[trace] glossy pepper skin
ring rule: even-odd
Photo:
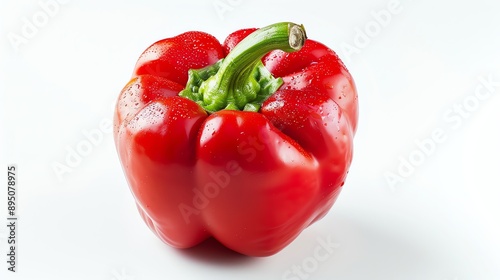
[[[353,79],[336,54],[323,44],[306,38],[303,27],[290,23],[279,23],[260,29],[245,29],[234,32],[221,44],[211,35],[201,32],[189,32],[153,43],[139,58],[131,80],[122,90],[116,104],[114,138],[121,163],[141,216],[154,233],[164,242],[178,248],[190,248],[212,236],[230,249],[249,256],[268,256],[279,252],[297,237],[301,231],[325,215],[333,205],[344,183],[352,158],[352,141],[357,127],[358,111],[357,94]]]

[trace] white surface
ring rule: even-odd
[[[0,5],[0,90],[0,183],[0,213],[6,213],[6,165],[14,162],[19,168],[19,230],[18,273],[9,273],[5,261],[0,266],[0,279],[112,279],[117,280],[178,279],[307,279],[378,280],[431,280],[500,279],[500,185],[500,109],[500,85],[496,85],[492,94],[479,102],[466,118],[450,112],[456,104],[471,102],[482,77],[500,81],[500,37],[498,32],[500,3],[493,1],[400,1],[401,8],[378,31],[375,26],[368,42],[355,44],[358,29],[370,28],[375,14],[388,7],[390,0],[364,1],[303,1],[165,1],[70,1],[58,5],[57,11],[16,51],[9,39],[12,33],[20,35],[24,24],[43,9],[39,1],[2,1]],[[59,180],[52,167],[55,162],[65,163],[68,147],[73,149],[85,139],[83,132],[98,129],[101,122],[112,120],[112,103],[126,82],[140,53],[154,41],[190,30],[202,30],[213,34],[222,41],[233,29],[257,27],[284,20],[305,24],[309,37],[331,46],[344,60],[356,80],[360,102],[360,122],[355,141],[355,158],[344,189],[332,211],[322,220],[305,231],[287,248],[275,256],[255,259],[238,256],[211,243],[188,251],[173,250],[154,237],[139,218],[119,165],[111,133],[103,131],[103,137],[80,162]],[[402,158],[406,159],[419,148],[414,142],[429,138],[437,128],[445,137],[403,182],[391,187],[384,177],[387,172],[396,172]],[[316,248],[329,239],[337,245],[324,261],[314,261]],[[5,260],[7,230],[3,225],[0,232],[0,259]],[[308,272],[302,275],[286,274],[304,263]],[[343,51],[347,43],[359,49],[352,56]],[[225,3],[228,10],[218,13],[214,7]]]

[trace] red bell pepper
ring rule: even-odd
[[[232,250],[251,256],[267,256],[277,253],[298,236],[301,231],[326,214],[332,206],[344,183],[352,158],[352,143],[358,120],[358,102],[354,81],[345,66],[333,51],[321,43],[308,39],[302,26],[290,23],[278,23],[259,29],[246,29],[234,32],[221,44],[211,35],[201,32],[188,32],[156,42],[144,51],[137,62],[131,81],[121,91],[116,107],[114,136],[120,160],[141,216],[154,233],[163,241],[175,247],[184,248],[195,246],[211,236]]]

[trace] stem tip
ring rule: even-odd
[[[300,50],[303,46],[304,45],[307,38],[305,30],[303,26],[304,25],[299,25],[291,23],[289,27],[289,45],[295,50]]]

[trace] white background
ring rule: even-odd
[[[18,164],[18,174],[18,273],[7,272],[7,227],[0,227],[0,279],[108,279],[121,280],[178,279],[254,279],[431,280],[500,279],[500,147],[500,28],[500,4],[496,1],[429,1],[256,1],[242,0],[176,1],[62,1],[48,13],[43,7],[48,0],[2,1],[0,5],[0,145],[1,219],[6,221],[6,169],[8,164]],[[303,232],[292,244],[276,255],[265,258],[241,257],[212,242],[190,250],[180,251],[162,244],[140,220],[117,159],[111,132],[106,129],[87,155],[59,179],[52,166],[57,163],[66,164],[67,152],[87,140],[83,132],[99,129],[100,123],[111,121],[114,100],[129,78],[138,55],[154,41],[190,30],[210,32],[222,41],[232,31],[246,27],[260,27],[279,21],[291,21],[304,24],[310,38],[323,42],[336,50],[351,72],[357,84],[360,104],[360,120],[355,142],[355,157],[345,187],[332,211],[323,219]],[[336,248],[322,261],[315,260],[315,250],[322,244],[319,240],[336,242]],[[428,143],[437,129],[445,139],[424,151],[416,143]],[[37,23],[36,31],[23,35],[27,22]],[[481,78],[495,83],[490,92],[484,90]],[[386,174],[400,175],[401,181],[390,183]],[[18,45],[10,41],[16,36],[24,36],[24,41]],[[287,274],[295,265],[303,274]],[[392,16],[375,20],[388,10]],[[465,104],[463,116],[455,110]],[[400,167],[406,161],[413,167]],[[391,4],[399,8],[387,10]],[[481,98],[474,96],[477,88]]]

